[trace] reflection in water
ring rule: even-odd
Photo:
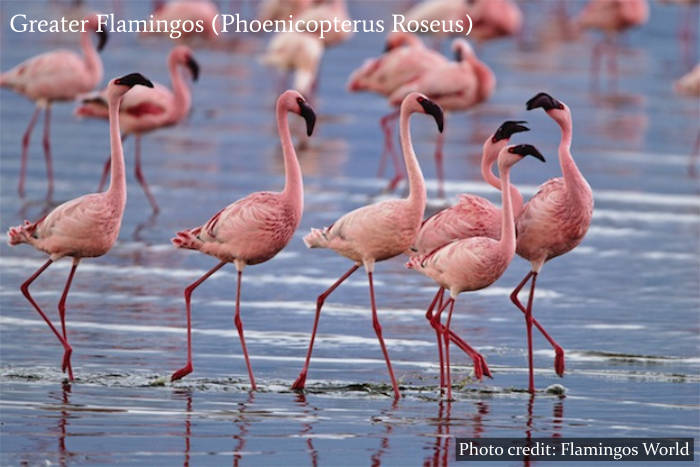
[[[394,427],[391,423],[392,416],[398,405],[398,401],[395,399],[389,409],[382,410],[381,415],[376,419],[381,420],[385,420],[385,435],[381,438],[380,446],[371,457],[371,467],[379,467],[381,464],[381,458],[385,452],[389,451],[389,439]]]
[[[311,457],[311,466],[316,467],[318,464],[318,451],[314,448],[311,433],[312,427],[312,423],[306,420],[310,418],[315,418],[315,414],[318,409],[315,407],[309,406],[307,402],[306,397],[303,393],[299,393],[295,400],[298,405],[302,407],[304,414],[306,414],[300,435],[302,438],[306,438],[306,444]]]
[[[183,389],[181,390],[177,390],[176,393],[177,394],[184,397],[186,401],[185,429],[185,447],[183,467],[189,467],[190,458],[191,436],[191,424],[192,402],[192,394],[191,390],[187,389]]]
[[[552,426],[552,438],[557,438],[561,437],[561,432],[563,420],[565,395],[562,394],[557,401],[553,403]],[[535,395],[531,394],[528,399],[527,410],[527,418],[525,434],[526,439],[529,440],[532,438],[533,422],[533,412]],[[523,456],[523,467],[529,467],[532,461],[530,456]]]
[[[449,442],[450,438],[449,428],[451,408],[451,401],[446,401],[441,399],[438,404],[437,430],[432,457],[426,458],[423,463],[424,467],[429,467],[447,466],[449,457]]]
[[[69,397],[71,390],[71,385],[65,381],[62,386],[62,406],[61,415],[58,427],[59,429],[59,441],[58,445],[59,451],[59,464],[64,467],[70,454],[66,449],[65,441],[67,430],[67,423],[69,415],[68,408],[70,404]]]
[[[244,402],[239,403],[239,415],[237,421],[237,425],[240,432],[232,437],[239,441],[234,449],[233,466],[238,467],[246,441],[245,437],[248,433],[248,428],[251,422],[246,419],[245,412],[249,405],[253,405],[255,396],[254,390],[249,392],[249,393],[247,402],[243,403]]]

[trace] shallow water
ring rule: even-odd
[[[434,336],[423,315],[435,289],[430,280],[404,268],[405,257],[378,264],[375,285],[384,335],[404,397],[393,405],[387,372],[371,323],[366,279],[359,271],[329,298],[320,323],[305,396],[288,390],[303,363],[317,296],[351,265],[328,251],[307,251],[300,238],[311,228],[327,225],[343,213],[376,199],[386,182],[375,177],[382,140],[376,121],[388,110],[384,101],[373,95],[348,95],[343,84],[352,69],[381,50],[381,35],[361,34],[325,55],[316,109],[321,118],[307,149],[298,152],[305,178],[305,214],[296,237],[276,259],[244,271],[242,317],[259,391],[251,394],[232,317],[235,303],[235,270],[227,265],[193,294],[194,373],[173,385],[166,379],[185,362],[184,288],[216,263],[211,257],[173,249],[167,241],[178,229],[198,225],[226,204],[252,191],[281,188],[284,173],[272,111],[278,79],[254,61],[265,42],[262,36],[239,36],[229,51],[196,49],[202,80],[194,86],[193,113],[185,124],[143,138],[144,172],[163,211],[153,218],[143,193],[129,173],[129,198],[119,242],[106,257],[81,262],[68,302],[68,323],[76,382],[64,385],[59,344],[19,292],[19,285],[46,260],[31,248],[0,246],[0,391],[3,465],[136,463],[140,464],[389,465],[442,464],[454,460],[454,436],[697,436],[700,381],[698,347],[700,197],[690,154],[697,133],[698,101],[674,96],[671,83],[686,70],[676,36],[678,9],[652,4],[652,23],[624,38],[619,81],[591,88],[588,56],[593,38],[561,46],[538,43],[550,24],[549,2],[528,2],[526,48],[519,50],[512,40],[485,45],[478,50],[498,76],[498,91],[488,103],[471,113],[448,116],[445,153],[448,197],[469,191],[499,202],[498,194],[479,179],[480,144],[504,119],[527,119],[533,131],[513,139],[536,144],[549,159],[546,165],[526,160],[514,169],[513,180],[528,197],[543,180],[560,174],[555,154],[560,131],[543,112],[525,112],[523,102],[542,89],[567,102],[575,114],[574,156],[596,193],[596,211],[591,229],[579,249],[546,265],[538,281],[535,315],[567,351],[567,375],[561,380],[552,371],[553,353],[539,334],[535,339],[538,395],[528,396],[524,321],[507,296],[529,267],[518,257],[496,285],[459,297],[452,327],[484,354],[494,374],[493,380],[473,381],[469,359],[453,349],[454,379],[459,386],[453,403],[440,402]],[[45,185],[40,126],[34,131],[27,186],[30,204],[15,196],[22,133],[32,113],[31,103],[3,89],[0,102],[1,192],[2,229],[40,216]],[[95,190],[108,145],[105,122],[74,119],[71,105],[55,105],[51,127],[58,201]],[[154,80],[169,81],[164,65],[168,42],[114,33],[103,55],[107,77],[139,70]],[[73,37],[13,34],[3,21],[1,69],[60,43],[72,48]],[[71,263],[66,260],[53,265],[33,284],[32,293],[52,318]],[[435,134],[433,122],[417,116],[413,122],[414,141],[427,179],[432,205],[438,205],[432,151]],[[353,2],[350,9],[354,17],[389,16],[400,4]],[[41,3],[2,2],[2,18],[18,13],[60,15]],[[123,2],[124,16],[145,16],[148,3]],[[551,384],[563,384],[566,397],[544,392]],[[132,164],[133,141],[126,144],[127,164]]]

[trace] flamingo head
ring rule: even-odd
[[[451,47],[454,54],[455,61],[460,62],[464,60],[468,57],[474,57],[475,55],[474,51],[472,47],[466,39],[460,38],[456,38],[452,43]]]
[[[529,100],[527,102],[526,107],[528,111],[537,108],[541,108],[554,120],[561,125],[565,123],[570,123],[570,109],[562,102],[554,98],[550,95],[544,92],[540,92]]]
[[[184,45],[175,46],[170,53],[169,61],[186,66],[190,70],[193,81],[197,81],[200,69],[199,65],[195,59],[192,50],[188,47]]]
[[[311,136],[316,122],[316,115],[314,111],[303,96],[298,91],[292,90],[287,90],[278,98],[278,106],[282,106],[287,109],[287,110],[303,117],[306,123],[307,131],[307,136]]]
[[[86,16],[85,16],[83,20],[88,22],[86,24],[88,30],[95,32],[98,37],[97,51],[99,52],[103,49],[106,44],[108,39],[108,35],[106,31],[100,28],[100,24],[96,13],[92,13]]]
[[[153,89],[153,83],[141,74],[139,73],[132,73],[118,78],[113,79],[108,86],[108,95],[115,97],[120,97],[134,86],[137,85],[142,85]]]
[[[410,32],[396,31],[397,32],[392,32],[387,36],[385,44],[384,53],[390,52],[390,51],[403,46],[421,46],[422,42],[418,36]]]
[[[498,159],[499,171],[501,171],[505,168],[510,167],[521,160],[526,156],[530,155],[538,159],[543,162],[545,162],[545,158],[533,145],[527,144],[521,144],[517,145],[512,145],[504,147],[499,153]]]
[[[439,132],[442,132],[444,128],[444,113],[442,108],[437,104],[422,94],[417,92],[412,92],[403,99],[401,106],[401,111],[417,112],[431,115],[435,119]]]
[[[491,143],[496,143],[500,141],[506,141],[511,138],[514,133],[521,132],[529,131],[531,130],[527,127],[523,125],[527,123],[526,121],[505,121],[497,130],[493,135],[491,139]]]

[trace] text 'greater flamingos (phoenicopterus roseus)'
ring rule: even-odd
[[[401,106],[400,129],[401,142],[409,183],[409,198],[385,201],[360,208],[346,214],[331,225],[323,229],[312,229],[311,233],[304,237],[304,241],[309,248],[328,248],[353,261],[354,265],[329,288],[318,297],[315,318],[308,351],[303,369],[291,388],[299,390],[304,388],[321,310],[325,299],[346,279],[362,265],[367,270],[374,331],[375,329],[388,369],[396,399],[401,398],[382,335],[382,330],[378,319],[373,284],[373,274],[375,262],[390,259],[404,252],[413,244],[423,218],[426,202],[426,191],[423,176],[413,148],[410,135],[409,118],[411,114],[418,112],[432,115],[436,121],[439,131],[443,130],[443,113],[441,108],[420,93],[412,93],[407,96]]]
[[[6,87],[25,96],[36,103],[36,108],[22,139],[22,151],[18,190],[20,197],[24,197],[24,187],[28,154],[28,148],[32,131],[36,123],[41,109],[45,108],[43,146],[46,163],[48,184],[47,198],[51,200],[53,193],[53,174],[50,144],[50,114],[51,104],[55,101],[69,101],[84,93],[92,91],[103,78],[103,68],[99,53],[107,42],[107,33],[103,30],[98,33],[98,22],[96,14],[90,14],[82,20],[84,24],[81,39],[82,57],[69,50],[58,50],[38,55],[23,62],[12,69],[0,75],[0,87]],[[94,31],[99,37],[98,47],[93,46],[90,35]]]
[[[171,78],[173,91],[158,83],[152,88],[138,88],[125,96],[119,114],[123,137],[135,134],[135,157],[134,174],[147,197],[154,212],[158,212],[159,208],[143,175],[141,164],[141,136],[153,130],[174,125],[183,120],[189,113],[191,106],[191,93],[179,70],[180,66],[187,66],[195,82],[199,77],[199,66],[193,56],[192,50],[188,46],[180,45],[173,48],[168,57],[168,66]],[[107,106],[106,91],[102,91],[98,96],[85,98],[80,106],[76,110],[76,115],[97,118],[107,118]],[[111,159],[107,158],[97,191],[102,190],[106,181]]]
[[[517,254],[531,263],[531,270],[511,294],[511,300],[525,315],[527,330],[529,375],[529,391],[534,394],[533,352],[532,341],[532,327],[534,323],[555,350],[555,372],[562,377],[565,369],[564,351],[532,317],[532,308],[536,280],[540,270],[545,262],[570,251],[580,244],[588,230],[592,218],[594,202],[590,186],[577,167],[571,154],[570,149],[572,138],[572,117],[569,107],[545,93],[539,93],[527,102],[527,109],[543,108],[546,112],[561,128],[561,138],[558,150],[559,161],[563,176],[551,179],[540,186],[537,192],[525,205],[521,214],[516,221],[517,241]],[[531,287],[526,308],[518,300],[518,293],[531,278]]]
[[[512,206],[509,174],[512,166],[526,156],[531,155],[543,161],[544,157],[532,145],[505,146],[499,153],[498,164],[502,187],[501,233],[499,241],[488,237],[474,237],[455,241],[425,256],[413,256],[406,265],[436,280],[440,287],[450,290],[450,298],[437,311],[433,319],[433,327],[442,331],[444,350],[444,367],[441,359],[441,387],[447,386],[447,398],[452,399],[449,344],[451,339],[449,332],[452,314],[456,297],[462,292],[480,290],[494,283],[505,272],[515,253],[516,243],[515,226]],[[440,315],[449,305],[449,309],[445,325],[440,324]],[[481,361],[474,356],[475,368],[481,365]]]
[[[21,291],[49,326],[64,348],[62,371],[68,371],[69,380],[74,380],[70,360],[72,349],[67,339],[65,317],[65,303],[78,264],[82,258],[102,256],[108,252],[116,241],[120,230],[126,199],[125,170],[118,115],[120,103],[124,94],[136,85],[152,87],[152,83],[140,74],[134,73],[113,80],[108,84],[107,93],[109,109],[111,157],[112,161],[111,181],[108,190],[104,192],[85,195],[59,205],[45,217],[33,223],[25,221],[23,225],[8,229],[9,245],[26,243],[50,255],[49,260],[21,285]],[[73,264],[57,309],[61,320],[62,334],[57,330],[29,293],[29,287],[34,280],[54,262],[64,257],[73,257]]]
[[[292,141],[287,118],[289,112],[301,115],[306,121],[308,137],[312,133],[316,119],[315,114],[302,95],[296,91],[288,90],[277,99],[276,118],[283,151],[285,171],[285,186],[282,192],[255,192],[229,205],[217,213],[204,225],[179,232],[172,242],[178,248],[193,249],[217,258],[221,262],[184,290],[187,318],[187,364],[172,374],[171,380],[175,382],[193,371],[191,343],[191,311],[190,298],[194,289],[227,263],[234,263],[237,270],[237,281],[236,304],[234,321],[239,335],[252,389],[257,389],[244,338],[243,327],[240,317],[240,294],[243,268],[247,265],[259,264],[272,258],[289,243],[301,220],[303,209],[303,183],[301,170]]]

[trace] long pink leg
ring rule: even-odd
[[[436,327],[434,329],[436,333],[438,350],[440,367],[440,387],[443,388],[445,380],[444,379],[444,364],[441,333]],[[429,307],[426,313],[426,319],[432,323],[433,317],[433,311],[436,305],[438,306],[438,310],[442,305],[442,300],[444,293],[444,288],[440,287]]]
[[[48,183],[47,200],[52,200],[54,186],[52,161],[50,143],[50,115],[51,117],[50,108],[51,103],[47,103],[45,111],[43,143],[47,174]]]
[[[438,180],[438,197],[443,199],[445,198],[444,185],[444,167],[443,160],[444,156],[443,152],[444,144],[444,132],[440,132],[438,135],[436,146],[435,156],[434,154],[436,165],[436,173]]]
[[[74,259],[72,267],[65,285],[64,290],[58,305],[58,310],[61,321],[63,340],[68,343],[65,318],[65,312],[66,308],[65,304],[71,284],[78,265],[79,260]],[[73,374],[70,359],[71,354],[67,352],[64,356],[62,367],[63,372],[68,371],[69,379],[73,381]]]
[[[450,307],[447,318],[443,334],[444,338],[444,345],[446,373],[447,396],[448,400],[452,400],[452,392],[451,377],[450,362],[449,343],[450,345],[449,331],[455,300],[451,296],[450,301]],[[475,368],[479,367],[475,361]]]
[[[244,337],[243,326],[240,316],[240,296],[242,277],[242,271],[239,269],[237,276],[236,308],[234,320],[235,325],[238,331],[239,336],[248,372],[252,391],[257,389],[252,368],[250,363],[246,345]]]
[[[324,292],[317,297],[316,306],[316,313],[309,345],[304,366],[299,375],[291,387],[294,390],[300,390],[304,389],[314,342],[320,317],[321,310],[326,298],[344,281],[359,268],[359,265],[354,265],[342,276]]]
[[[64,348],[64,362],[67,354],[69,360],[72,349],[68,343],[57,330],[49,319],[30,295],[29,291],[29,287],[31,284],[53,261],[50,259],[42,266],[29,278],[22,284],[20,288],[23,294],[48,325],[52,331]]]
[[[387,186],[387,190],[391,191],[395,189],[399,182],[403,179],[404,175],[403,168],[394,147],[392,127],[395,120],[399,114],[398,110],[387,115],[380,120],[384,135],[385,140],[384,145],[384,149],[380,163],[380,168],[379,177],[383,172],[386,155],[390,155],[394,166],[395,172],[394,176]]]
[[[525,313],[526,324],[527,328],[528,353],[529,375],[529,392],[535,393],[534,382],[533,348],[532,341],[532,326],[533,324],[532,309],[537,272],[530,271],[512,293],[511,299],[515,305]],[[517,297],[517,295],[530,277],[532,278],[530,293],[528,300],[528,304],[525,310]],[[563,376],[564,367],[563,350],[559,347],[561,351],[561,360],[559,351],[555,348],[556,355],[555,360],[555,370],[559,376]],[[538,324],[538,328],[553,345],[556,345]]]
[[[191,342],[191,294],[197,287],[214,273],[226,264],[226,262],[222,261],[185,289],[184,293],[186,305],[187,325],[187,362],[185,366],[172,374],[171,381],[175,381],[187,375],[193,371],[192,359]]]
[[[550,344],[555,352],[555,361],[554,365],[556,374],[561,377],[564,375],[565,369],[565,353],[563,349],[547,332],[536,319],[532,316],[532,322],[535,326]],[[518,298],[518,294],[530,278],[538,274],[533,271],[530,271],[510,295],[511,301],[525,314],[527,314],[527,310],[521,303]],[[534,285],[531,290],[531,294],[534,289]],[[528,298],[528,302],[531,302],[530,298]]]
[[[382,335],[382,329],[377,316],[375,297],[373,285],[373,276],[372,272],[368,272],[370,295],[372,311],[373,326],[381,347],[386,362],[395,396],[395,400],[400,399],[401,395],[398,388],[385,344]]]
[[[32,131],[37,121],[41,109],[37,105],[22,139],[22,149],[20,170],[18,186],[18,193],[20,197],[24,197],[25,193],[24,185],[25,183],[28,154],[28,149]]]
[[[135,160],[134,173],[135,177],[142,187],[142,188],[148,199],[154,213],[159,213],[159,208],[153,196],[150,191],[149,187],[142,172],[141,163],[141,136],[136,134],[135,139]]]
[[[111,167],[111,155],[108,155],[104,165],[102,173],[98,187],[96,192],[102,192],[106,183]],[[122,144],[126,139],[128,134],[123,134],[121,138]]]

